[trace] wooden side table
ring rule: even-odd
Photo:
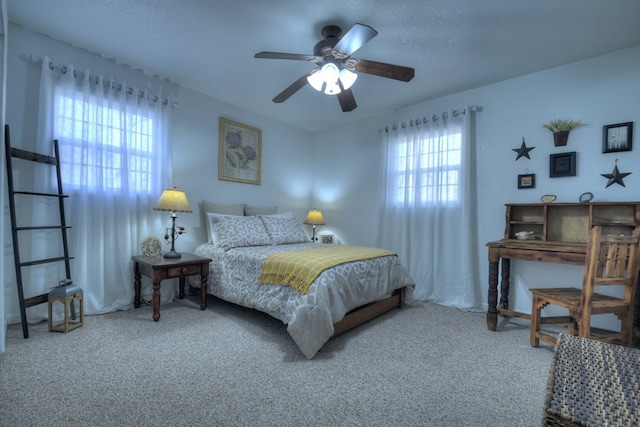
[[[139,309],[140,305],[141,281],[141,275],[144,275],[152,279],[153,287],[153,321],[159,321],[160,317],[160,282],[165,279],[174,278],[179,278],[179,298],[184,299],[185,279],[188,276],[198,274],[201,276],[201,311],[206,309],[207,280],[209,268],[210,258],[201,257],[187,253],[182,253],[180,258],[165,258],[161,256],[155,257],[131,256],[134,263],[134,289],[135,293],[134,302],[134,307]]]

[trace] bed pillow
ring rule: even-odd
[[[278,213],[267,215],[261,215],[265,217],[278,218],[293,218],[293,214],[291,211],[287,211],[289,212]]]
[[[265,216],[258,217],[263,221],[267,231],[271,239],[272,244],[276,245],[294,243],[309,242],[310,238],[306,234],[297,220],[293,218],[277,218]]]
[[[211,215],[211,226],[213,231],[217,236],[219,246],[225,250],[237,247],[258,246],[271,245],[271,240],[264,224],[260,218],[256,216]]]
[[[207,234],[210,243],[212,243],[212,233],[210,225],[210,220],[207,214],[210,213],[228,215],[243,216],[245,204],[221,204],[204,200],[203,199],[201,206],[205,222]]]
[[[212,222],[212,217],[230,217],[232,218],[238,215],[225,215],[208,212],[207,215],[207,229],[210,230],[209,235],[209,243],[211,243],[218,248],[220,245],[218,235],[216,230]]]
[[[247,205],[245,204],[243,213],[245,216],[266,215],[277,214],[278,206],[262,207],[258,207]]]

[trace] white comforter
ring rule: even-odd
[[[287,330],[304,355],[311,360],[333,334],[333,324],[341,320],[349,310],[380,299],[388,295],[393,291],[404,286],[415,286],[407,271],[396,256],[387,256],[373,259],[342,264],[321,273],[311,286],[308,294],[303,295],[289,286],[262,284],[258,280],[262,264],[268,255],[285,250],[304,249],[320,245],[312,242],[272,246],[260,246],[233,248],[226,251],[211,244],[203,244],[197,247],[195,254],[212,258],[208,280],[208,293],[230,302],[265,312],[287,324]],[[192,276],[189,281],[196,287],[200,287],[200,277]]]

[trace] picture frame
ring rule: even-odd
[[[250,184],[261,185],[261,158],[262,130],[239,122],[222,117],[220,117],[219,124],[218,176],[219,180],[231,181]]]
[[[322,244],[334,244],[334,235],[330,234],[326,234],[320,236]]]
[[[624,122],[626,123],[621,123],[603,126],[603,131],[602,152],[605,153],[630,151],[632,150],[633,130],[633,122]]]
[[[522,175],[518,175],[518,189],[531,189],[535,188],[535,174],[520,174]]]
[[[559,177],[565,177],[576,176],[576,151],[573,152],[569,152],[553,154],[550,155],[550,178]]]

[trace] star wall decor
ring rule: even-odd
[[[515,160],[517,161],[518,159],[522,157],[527,157],[525,158],[530,159],[529,152],[530,151],[534,149],[536,147],[526,147],[525,139],[523,136],[522,141],[522,143],[520,147],[521,148],[511,149],[514,151],[518,154]]]
[[[616,159],[614,168],[611,174],[602,174],[600,175],[608,179],[608,182],[605,188],[609,187],[610,186],[615,183],[616,183],[624,187],[625,187],[625,185],[623,181],[623,178],[631,174],[630,172],[628,173],[620,173],[617,164],[617,159]]]

